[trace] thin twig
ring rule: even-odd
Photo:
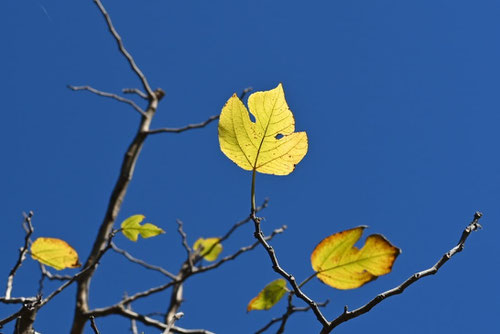
[[[153,270],[159,272],[168,277],[172,279],[176,279],[177,277],[163,268],[155,265],[150,264],[142,260],[136,258],[126,251],[117,247],[112,241],[111,246],[112,250],[122,255],[130,261],[132,262],[140,265],[147,269]]]
[[[55,274],[51,273],[41,262],[40,264],[40,269],[42,273],[47,279],[51,280],[66,281],[71,279],[73,277],[69,275],[65,275]]]
[[[121,91],[125,94],[135,94],[142,98],[146,100],[148,100],[148,96],[143,92],[137,88],[125,88]]]
[[[72,90],[75,91],[80,91],[85,90],[93,93],[100,96],[114,99],[120,102],[125,103],[131,106],[144,117],[148,117],[145,111],[141,108],[133,101],[122,97],[116,94],[101,91],[87,85],[85,86],[76,86],[68,85],[67,87]]]
[[[124,307],[120,307],[114,314],[118,314],[126,317],[130,319],[134,319],[146,325],[155,327],[164,330],[168,328],[167,324],[161,322],[146,316],[135,312],[131,310],[128,310]],[[215,334],[207,330],[201,329],[186,329],[175,326],[172,326],[169,330],[175,333],[186,334]]]
[[[440,268],[442,266],[455,254],[462,251],[465,243],[467,239],[472,232],[482,228],[478,221],[482,217],[482,213],[476,212],[474,215],[473,221],[465,228],[456,246],[442,256],[434,266],[428,269],[418,272],[411,276],[399,286],[384,292],[378,295],[366,304],[357,309],[350,311],[345,307],[343,313],[335,319],[324,326],[321,332],[323,334],[329,333],[336,327],[342,323],[357,317],[370,311],[372,308],[383,300],[394,295],[403,293],[405,289],[423,277],[436,274]]]
[[[5,299],[10,299],[13,287],[13,283],[14,277],[17,271],[22,264],[28,251],[29,244],[31,235],[34,231],[31,221],[33,215],[33,211],[31,211],[27,214],[28,215],[24,214],[24,219],[22,224],[26,231],[23,247],[20,249],[18,259],[16,263],[10,272],[7,281],[7,285],[5,295]]]
[[[262,218],[256,216],[255,193],[255,188],[256,170],[254,169],[252,174],[251,193],[251,211],[250,215],[252,220],[254,223],[254,236],[265,249],[272,263],[273,270],[287,280],[292,287],[295,294],[307,304],[311,308],[317,319],[323,326],[327,326],[329,324],[315,301],[314,301],[303,292],[297,283],[296,278],[283,269],[280,265],[275,251],[271,245],[266,240],[263,232],[261,228],[261,222]]]
[[[219,244],[220,244],[226,240],[240,227],[246,224],[250,221],[251,221],[251,215],[248,216],[248,217],[242,220],[235,223],[226,233],[226,234],[219,238],[219,240],[215,243],[214,243],[207,249],[206,254],[210,254],[215,247]],[[256,212],[259,212],[264,209],[268,206],[269,199],[266,198],[260,206],[256,208]],[[195,259],[194,264],[195,264],[203,258],[199,257]],[[286,229],[286,226],[283,227]]]
[[[289,317],[292,314],[298,312],[306,312],[312,309],[308,306],[302,307],[294,307],[294,306],[290,304],[291,308],[287,307],[287,311],[280,317],[271,319],[266,325],[254,333],[256,334],[260,334],[264,332],[269,329],[272,325],[281,321],[282,323],[286,321]],[[329,300],[326,300],[326,301],[322,303],[318,303],[319,308],[320,307],[325,307],[329,302]],[[283,327],[284,329],[284,325],[282,324],[279,328]]]
[[[202,122],[199,123],[189,124],[183,127],[179,128],[163,128],[151,130],[148,131],[148,134],[169,133],[180,133],[189,130],[202,128],[206,126],[212,122],[218,119],[220,115],[213,115],[206,120]],[[247,93],[253,90],[253,88],[252,87],[248,87],[243,90],[240,95],[240,100],[244,100],[243,99]]]
[[[24,307],[23,306],[20,310],[9,316],[1,320],[0,321],[0,329],[3,328],[4,325],[18,318],[24,311]]]
[[[0,303],[7,304],[23,304],[33,302],[38,298],[34,297],[18,297],[12,298],[0,297]]]
[[[183,223],[181,220],[177,219],[178,229],[178,231],[182,239],[182,244],[185,249],[187,253],[187,259],[189,266],[189,268],[192,272],[193,268],[193,255],[194,253],[187,241],[187,236],[183,229]]]
[[[155,97],[155,95],[148,82],[145,76],[136,64],[134,59],[126,49],[120,36],[116,30],[113,25],[110,17],[100,0],[94,0],[94,2],[98,7],[100,11],[105,19],[109,30],[112,35],[117,43],[118,47],[120,51],[127,60],[131,68],[136,74],[139,78],[144,88],[150,99]]]
[[[95,321],[95,317],[93,316],[92,316],[88,319],[90,319],[91,327],[93,330],[95,334],[100,334],[99,330],[98,329]]]
[[[179,128],[163,128],[151,130],[148,131],[148,134],[169,133],[179,133],[183,132],[187,130],[196,129],[202,128],[209,124],[213,121],[218,119],[220,115],[213,115],[206,120],[200,123],[190,124],[186,126]]]
[[[138,330],[137,323],[135,319],[131,319],[131,327],[130,327],[132,334],[138,334]],[[126,305],[125,303],[125,308],[128,310],[132,311],[132,308],[131,303],[127,303]],[[127,294],[125,294],[125,297],[127,297]]]
[[[260,244],[258,240],[251,245],[241,248],[236,252],[223,258],[217,262],[213,264],[197,268],[194,274],[196,274],[217,268],[224,263],[228,261],[233,260],[243,253],[254,249]],[[264,237],[265,240],[268,241],[272,239],[275,236],[282,233],[286,230],[287,226],[284,225],[280,228],[276,229],[268,236]]]

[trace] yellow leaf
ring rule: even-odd
[[[165,232],[160,228],[150,223],[147,223],[141,226],[140,224],[146,217],[142,215],[133,215],[122,222],[121,227],[121,231],[126,237],[132,241],[137,241],[139,233],[143,238],[147,238],[155,236]]]
[[[280,83],[276,88],[268,91],[254,93],[249,97],[248,102],[250,112],[255,118],[255,122],[251,122],[249,114],[242,101],[234,94],[227,102],[223,108],[220,117],[218,130],[220,147],[225,155],[243,169],[248,170],[255,170],[261,173],[280,175],[289,175],[306,154],[308,149],[308,139],[305,132],[295,132],[295,120],[286,102],[282,86]]]
[[[53,238],[47,238],[39,237],[31,245],[31,257],[43,264],[50,266],[58,270],[61,270],[67,268],[76,268],[81,266],[78,259],[78,254],[71,246],[61,239]]]
[[[219,243],[219,238],[208,238],[206,239],[200,238],[194,243],[193,248],[194,250],[200,252],[200,256],[204,257],[205,260],[210,261],[215,261],[221,252],[223,248],[222,244]],[[216,245],[213,247],[214,243]]]
[[[286,288],[286,281],[283,279],[278,279],[268,284],[256,297],[251,300],[247,307],[247,312],[254,310],[268,310],[278,302],[284,295],[288,291]]]
[[[326,238],[319,243],[314,250],[311,256],[311,261],[313,269],[317,272],[317,277],[326,284],[338,289],[352,289],[357,288],[375,279],[379,276],[390,272],[395,261],[401,250],[393,245],[381,235],[376,234],[368,236],[362,249],[353,246],[361,237],[365,226],[358,227],[334,234]]]

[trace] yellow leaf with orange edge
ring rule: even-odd
[[[59,270],[67,268],[77,268],[81,266],[79,261],[77,252],[67,243],[60,239],[39,237],[31,244],[31,254],[32,258],[44,264]]]
[[[363,247],[359,249],[353,245],[362,237],[365,226],[360,226],[355,228],[343,231],[332,235],[326,238],[319,243],[314,250],[311,256],[311,261],[313,269],[317,272],[317,277],[326,284],[337,289],[352,289],[357,288],[375,279],[379,276],[390,272],[394,262],[402,250],[392,245],[384,236],[377,234],[368,236]]]
[[[255,122],[251,121],[249,113],[241,100],[234,94],[226,103],[221,112],[218,129],[220,148],[227,157],[243,169],[255,171],[262,173],[278,175],[289,175],[308,152],[308,140],[306,132],[295,132],[295,120],[286,102],[282,85],[280,84],[275,88],[268,91],[256,92],[249,97],[248,104],[250,112],[255,118]]]

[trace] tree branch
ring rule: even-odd
[[[476,212],[474,215],[473,221],[467,226],[463,232],[457,245],[442,256],[434,266],[428,269],[416,273],[410,277],[400,285],[390,290],[384,292],[378,295],[366,304],[359,308],[352,311],[348,311],[347,305],[344,309],[343,313],[331,322],[324,326],[321,332],[323,334],[329,333],[340,324],[366,313],[383,300],[394,295],[403,293],[405,289],[423,277],[436,274],[441,267],[453,256],[463,250],[466,240],[472,232],[482,228],[478,221],[482,217],[482,213]]]
[[[169,133],[180,133],[189,130],[202,128],[206,126],[215,120],[219,119],[219,115],[213,115],[206,120],[200,123],[190,124],[186,126],[179,128],[163,128],[151,130],[148,131],[148,134]],[[252,86],[244,89],[240,95],[240,100],[244,100],[243,99],[247,93],[253,90]]]
[[[90,319],[91,327],[93,330],[95,334],[100,334],[100,333],[95,322],[95,317],[91,316]]]
[[[300,312],[306,312],[312,309],[308,306],[304,307],[294,307],[291,303],[290,295],[291,297],[292,295],[291,293],[289,296],[289,300],[286,312],[280,317],[271,319],[268,324],[267,324],[256,332],[254,333],[256,334],[260,334],[264,332],[270,328],[273,324],[280,322],[282,323],[278,332],[278,334],[280,330],[283,331],[286,323],[286,322],[293,313]],[[318,303],[318,307],[325,307],[329,302],[329,300],[326,300],[326,301],[322,303]]]
[[[140,265],[147,269],[153,270],[159,272],[168,277],[172,279],[176,279],[177,277],[163,268],[158,266],[152,265],[142,260],[136,258],[131,255],[131,254],[124,250],[119,248],[112,242],[111,245],[110,243],[112,249],[116,252],[122,255],[130,261],[132,262]]]
[[[104,219],[101,225],[89,256],[86,262],[85,267],[94,262],[101,250],[105,248],[109,240],[109,236],[119,212],[129,185],[133,175],[136,163],[148,133],[152,119],[157,109],[159,102],[164,95],[164,93],[160,88],[153,92],[150,87],[145,77],[136,64],[134,60],[124,47],[121,39],[117,32],[113,26],[110,18],[100,0],[93,0],[101,12],[105,19],[109,30],[117,42],[120,51],[127,59],[132,69],[140,79],[148,95],[148,106],[145,112],[146,117],[142,117],[139,127],[135,136],[128,148],[123,160],[119,177],[115,185],[110,198]],[[75,313],[72,327],[71,334],[82,334],[85,324],[88,319],[85,314],[89,309],[89,288],[91,279],[96,267],[90,267],[78,280]]]
[[[155,98],[155,94],[151,88],[145,76],[136,64],[134,59],[126,49],[120,36],[116,30],[113,25],[110,17],[100,0],[93,0],[99,9],[105,20],[108,27],[108,29],[114,38],[118,46],[119,50],[128,62],[133,72],[137,75],[141,82],[150,100]]]
[[[125,88],[121,91],[125,94],[135,94],[142,98],[146,100],[148,100],[148,96],[143,92],[140,90],[136,88]]]
[[[93,93],[100,96],[105,97],[111,98],[123,103],[125,103],[131,106],[144,117],[148,117],[144,110],[137,105],[134,101],[124,98],[116,94],[101,91],[94,88],[90,86],[77,86],[67,85],[68,88],[74,91],[80,91],[85,90]]]
[[[23,226],[26,231],[26,233],[23,246],[20,250],[18,259],[16,263],[10,272],[7,281],[7,285],[5,295],[5,299],[11,299],[11,294],[13,287],[13,283],[14,277],[17,271],[22,264],[28,251],[29,244],[31,235],[34,231],[31,221],[33,215],[33,211],[31,211],[27,214],[28,215],[24,214]]]
[[[324,316],[319,308],[317,303],[310,298],[304,293],[302,291],[296,281],[295,277],[290,274],[283,269],[279,264],[275,251],[271,245],[267,242],[261,229],[260,224],[262,218],[256,217],[255,212],[254,200],[254,196],[252,196],[252,208],[251,217],[254,223],[255,229],[254,236],[265,249],[273,265],[272,266],[273,270],[283,277],[289,282],[298,298],[302,299],[311,308],[315,315],[317,319],[323,326],[327,326],[328,322]],[[254,195],[254,187],[252,187],[252,192]],[[254,173],[255,176],[255,170]]]

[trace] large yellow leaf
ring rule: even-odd
[[[52,267],[58,270],[61,270],[67,268],[76,268],[81,266],[78,259],[78,254],[71,246],[61,239],[53,238],[46,238],[40,237],[35,240],[31,246],[31,252],[32,258],[44,264]]]
[[[223,249],[223,245],[219,242],[220,238],[211,238],[203,239],[205,238],[200,238],[194,243],[193,248],[194,250],[199,252],[204,259],[208,261],[215,261]]]
[[[289,175],[306,154],[308,147],[308,139],[305,132],[295,132],[295,121],[285,99],[282,86],[280,83],[276,88],[268,91],[254,93],[249,97],[248,102],[250,112],[255,118],[255,122],[251,122],[249,114],[242,101],[234,94],[227,102],[221,112],[219,123],[219,141],[221,149],[225,155],[243,169],[248,170],[255,170],[262,173],[278,175]]]
[[[334,234],[326,238],[319,243],[314,250],[311,256],[311,261],[313,269],[317,272],[317,277],[326,284],[338,289],[352,289],[357,288],[375,279],[379,276],[390,272],[395,261],[401,250],[393,245],[381,235],[376,234],[368,236],[362,249],[353,246],[361,237],[365,226],[358,227]]]
[[[247,312],[254,310],[267,310],[274,306],[283,296],[287,292],[286,283],[285,279],[278,279],[266,285],[264,289],[259,292],[259,294],[250,301],[247,307]]]

